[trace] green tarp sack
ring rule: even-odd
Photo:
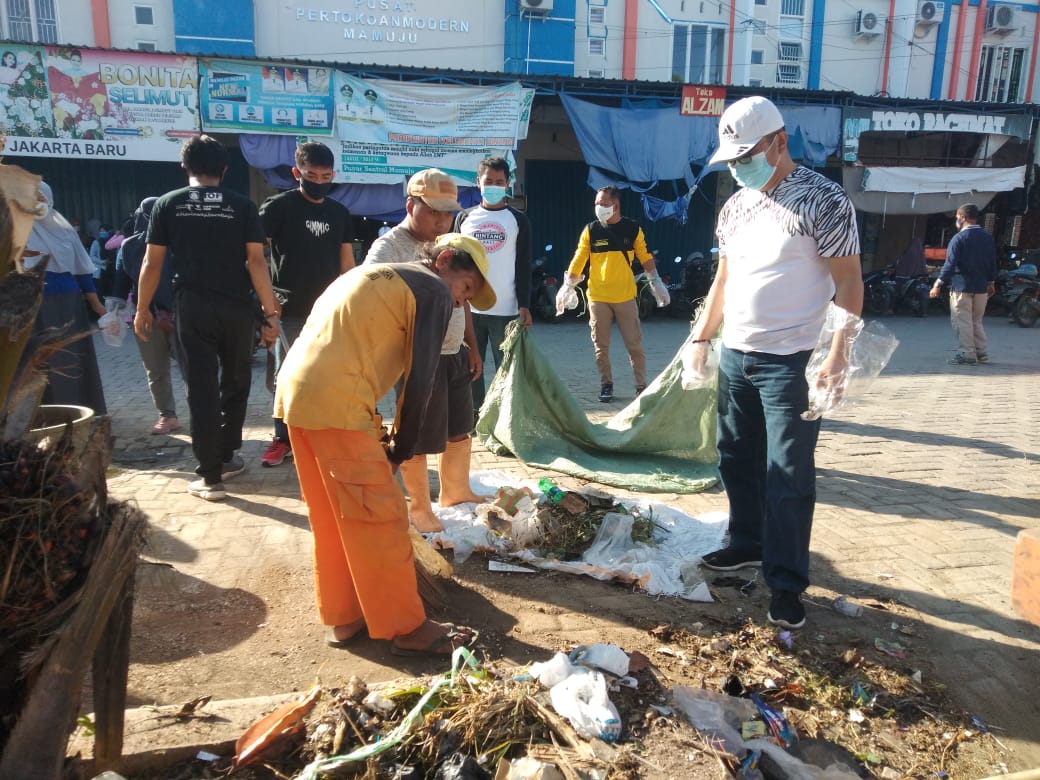
[[[716,387],[686,391],[681,388],[681,350],[640,396],[604,424],[591,422],[522,326],[511,322],[502,348],[505,356],[489,389],[476,428],[477,440],[498,455],[512,455],[529,464],[612,486],[643,492],[697,493],[709,488],[718,482],[716,439]]]

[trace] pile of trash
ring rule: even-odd
[[[556,653],[526,667],[481,663],[464,647],[454,653],[447,673],[370,685],[355,677],[336,687],[319,685],[255,723],[239,738],[234,757],[201,754],[181,777],[213,776],[235,767],[235,777],[310,780],[326,777],[462,780],[638,780],[643,778],[736,776],[748,780],[844,780],[859,777],[977,777],[1000,771],[1003,745],[981,719],[956,710],[939,684],[877,647],[825,645],[807,633],[780,632],[746,622],[726,630],[660,625],[647,636],[660,644],[647,655],[611,644],[594,644]]]
[[[435,510],[445,530],[427,535],[427,540],[437,548],[453,550],[455,562],[464,562],[475,550],[543,569],[629,583],[651,595],[672,595],[695,601],[713,600],[697,566],[703,555],[722,546],[726,527],[726,513],[716,512],[694,518],[666,504],[613,496],[593,491],[566,491],[547,479],[524,484],[499,472],[479,472],[472,474],[473,488],[478,494],[492,494],[487,502]]]

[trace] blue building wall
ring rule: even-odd
[[[173,0],[176,51],[181,53],[205,55],[256,56],[253,0]]]
[[[585,0],[554,0],[553,10],[545,14],[521,11],[520,0],[506,0],[505,17],[505,45],[503,69],[506,73],[573,76],[575,53],[575,16],[576,2]]]

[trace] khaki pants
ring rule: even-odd
[[[971,359],[987,354],[987,341],[983,323],[983,319],[988,299],[987,293],[965,293],[950,291],[950,302],[951,323],[957,337],[960,350],[964,357]]]
[[[629,356],[635,379],[636,389],[646,387],[646,360],[642,345],[642,335],[636,298],[620,303],[590,302],[589,306],[591,335],[595,350],[595,358],[601,384],[613,383],[609,351],[611,340],[611,324],[616,322]]]
[[[427,619],[418,591],[406,502],[374,431],[310,430],[288,426],[300,485],[313,533],[315,578],[318,608],[322,624],[331,626],[344,625],[364,618],[371,639],[390,639],[414,631]]]

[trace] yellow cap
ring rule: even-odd
[[[434,245],[439,249],[449,247],[464,252],[472,258],[485,282],[481,291],[469,301],[472,308],[482,311],[492,308],[497,303],[497,297],[488,277],[489,271],[489,262],[483,245],[477,240],[469,236],[457,233],[446,233],[437,238]]]

